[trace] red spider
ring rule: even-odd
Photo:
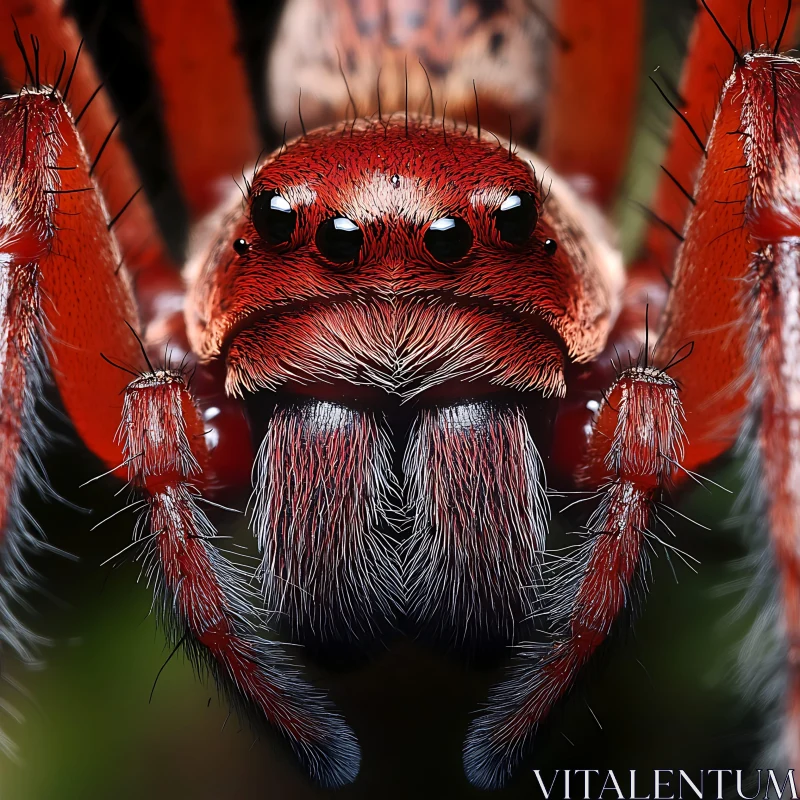
[[[600,212],[615,195],[632,125],[640,35],[640,0],[560,0],[551,23],[524,1],[450,3],[289,0],[270,60],[271,108],[291,139],[262,158],[228,3],[140,0],[178,177],[197,227],[182,279],[172,264],[120,140],[107,98],[72,21],[55,1],[3,0],[0,61],[19,93],[0,99],[0,528],[3,532],[3,642],[25,658],[31,643],[7,604],[29,579],[22,556],[37,540],[20,505],[21,486],[44,481],[37,465],[44,436],[34,410],[44,381],[52,379],[83,442],[138,491],[146,512],[134,534],[159,597],[167,631],[251,719],[279,731],[315,780],[334,787],[356,779],[359,745],[342,717],[305,678],[269,629],[319,650],[367,645],[401,631],[472,652],[520,644],[515,662],[467,733],[463,764],[474,785],[501,786],[534,741],[536,731],[643,593],[663,492],[734,446],[746,420],[759,467],[760,497],[779,578],[787,672],[783,756],[800,767],[800,306],[800,62],[778,53],[799,16],[785,0],[717,1],[697,17],[680,92],[682,100],[642,257],[625,273]],[[264,557],[254,577],[221,552],[203,502],[223,486],[246,484],[253,464],[252,525]],[[548,486],[588,490],[597,500],[579,545],[556,557],[547,553]],[[240,195],[229,178],[247,163],[256,164]],[[430,96],[430,115],[409,112],[409,102]],[[181,365],[152,367],[168,345]],[[552,49],[552,80],[543,91],[544,56]],[[732,40],[742,24],[748,30],[748,54]],[[541,158],[521,149],[538,137]],[[719,99],[717,78],[734,65]],[[627,367],[616,353],[639,353]],[[669,231],[684,228],[680,249]]]

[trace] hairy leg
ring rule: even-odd
[[[709,141],[707,162],[696,191],[696,201],[679,258],[663,338],[665,351],[693,342],[693,355],[671,371],[682,382],[689,442],[686,466],[693,469],[731,444],[746,416],[750,420],[760,467],[758,501],[767,523],[777,570],[784,633],[787,698],[782,752],[791,767],[800,767],[800,560],[798,556],[800,505],[800,251],[800,204],[797,200],[800,164],[797,128],[800,121],[800,61],[766,53],[744,56],[726,84]]]
[[[194,0],[138,0],[138,6],[149,34],[151,55],[160,88],[164,117],[178,179],[192,217],[196,219],[213,208],[245,168],[250,168],[258,155],[260,146],[256,120],[239,42],[239,33],[232,3],[227,0],[204,2],[200,13]]]
[[[553,588],[549,589],[545,607],[553,621],[554,637],[550,645],[523,645],[521,655],[506,679],[491,694],[487,710],[471,724],[463,751],[465,769],[470,782],[485,789],[503,785],[530,745],[539,724],[572,687],[581,669],[610,635],[619,617],[631,607],[647,573],[646,545],[654,506],[662,490],[670,483],[683,450],[682,413],[676,383],[664,373],[648,366],[624,371],[611,388],[595,419],[584,476],[587,486],[597,486],[603,498],[588,524],[587,538],[569,558],[559,558],[552,571]]]
[[[557,0],[554,24],[559,34],[555,44],[548,104],[543,117],[541,151],[545,161],[564,177],[585,183],[583,192],[605,206],[613,201],[626,164],[635,118],[641,44],[643,33],[641,0],[608,0],[602,3],[588,3],[583,0]]]
[[[35,90],[0,99],[0,642],[30,661],[35,639],[16,622],[12,607],[34,576],[23,560],[26,549],[43,546],[35,525],[22,506],[22,493],[27,485],[43,491],[46,485],[39,458],[46,437],[35,413],[46,376],[53,375],[67,409],[88,445],[112,468],[120,466],[124,457],[114,439],[125,381],[124,373],[103,360],[101,350],[127,363],[136,363],[140,355],[132,333],[125,324],[138,325],[127,274],[118,271],[119,250],[107,227],[107,217],[89,170],[88,160],[69,115],[57,93]]]
[[[179,371],[161,371],[140,376],[127,387],[119,437],[125,452],[130,482],[142,493],[147,503],[149,526],[137,525],[137,537],[146,551],[146,568],[163,602],[162,610],[176,647],[184,644],[196,665],[208,667],[233,704],[240,707],[256,726],[267,724],[282,735],[311,776],[323,785],[335,787],[354,781],[359,767],[359,748],[349,728],[318,691],[305,683],[279,643],[265,639],[264,621],[255,613],[248,586],[248,572],[230,562],[215,546],[216,533],[201,507],[203,468],[208,460],[202,419]]]
[[[83,173],[71,175],[63,168],[60,180],[82,188],[94,180],[102,195],[105,214],[119,248],[113,270],[88,283],[89,291],[102,292],[103,281],[119,282],[129,273],[148,348],[160,355],[167,347],[176,360],[192,358],[184,331],[183,306],[184,285],[176,265],[171,261],[134,167],[120,137],[119,121],[87,49],[83,47],[75,21],[65,12],[61,2],[0,0],[0,11],[14,16],[20,27],[20,41],[15,41],[14,28],[6,25],[0,39],[0,64],[11,84],[36,89],[27,84],[58,78],[66,113],[75,122],[76,136],[86,153],[89,178],[81,184]],[[216,444],[207,484],[209,491],[247,485],[249,474],[249,433],[239,405],[225,396],[221,372],[211,367],[198,366],[195,385],[202,406],[209,411],[207,428]],[[89,219],[97,219],[96,201],[78,193],[72,199],[64,192],[61,215],[77,215],[86,205]],[[244,141],[253,139],[244,122],[253,116],[248,99],[239,115],[229,120]],[[191,64],[180,58],[170,88],[177,82],[185,94],[198,98],[202,93],[184,90]],[[69,323],[97,333],[95,341],[107,344],[118,340],[105,336],[105,327],[85,324],[73,313]],[[205,52],[219,67],[229,56],[240,68],[230,40],[230,53],[221,41],[222,55],[208,45]],[[234,166],[233,162],[221,161],[208,175],[208,187]],[[186,133],[181,152],[200,157],[196,144]],[[231,14],[223,2],[206,21],[219,21],[218,17]],[[238,173],[247,159],[235,147],[232,153]],[[113,349],[108,354],[137,367],[142,364]],[[126,347],[134,354],[137,348],[132,334],[127,331]],[[91,414],[90,410],[74,403],[68,412]],[[116,405],[103,431],[110,430],[119,409]],[[77,285],[73,287],[75,301],[84,301]],[[96,452],[101,440],[86,441]],[[93,377],[93,368],[82,374],[87,381]],[[207,144],[208,139],[198,133],[194,136]],[[71,268],[60,271],[69,279]],[[82,304],[91,315],[97,310]],[[106,258],[102,247],[98,259]],[[225,97],[238,97],[233,90]],[[205,131],[209,124],[196,126]]]
[[[731,44],[742,53],[762,45],[771,48],[775,47],[783,30],[783,48],[794,46],[800,16],[800,5],[777,0],[709,0],[708,6],[716,18],[699,5],[690,38],[685,63],[678,88],[678,113],[672,118],[669,144],[652,204],[654,215],[646,230],[642,258],[665,274],[671,274],[679,241],[671,231],[654,217],[666,223],[675,231],[682,231],[692,202],[692,194],[704,156],[703,150],[725,78],[730,72],[734,55]],[[692,131],[700,138],[698,143]]]
[[[44,90],[0,99],[3,130],[4,231],[6,280],[26,280],[30,297],[27,308],[43,320],[36,332],[66,409],[86,444],[110,466],[120,465],[120,449],[113,441],[121,406],[120,393],[126,382],[123,373],[103,359],[102,353],[124,365],[137,365],[141,358],[136,339],[128,326],[137,327],[138,321],[127,272],[119,269],[119,250],[109,229],[106,212],[90,170],[88,159],[69,114],[58,95]]]
[[[0,0],[0,16],[4,21],[0,33],[0,66],[14,88],[58,82],[63,91],[65,103],[80,132],[80,138],[89,155],[90,172],[96,176],[109,215],[114,221],[114,232],[121,249],[118,264],[124,256],[127,270],[136,278],[137,299],[144,319],[149,320],[158,295],[166,290],[179,294],[182,289],[176,267],[172,262],[141,186],[140,178],[120,136],[119,120],[88,52],[83,45],[76,23],[66,12],[62,0]],[[15,29],[9,22],[12,16],[19,25],[20,45],[15,40]],[[24,58],[20,51],[20,46],[28,51]]]

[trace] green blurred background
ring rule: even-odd
[[[0,798],[12,800],[123,798],[322,798],[328,794],[311,786],[273,741],[258,741],[232,717],[211,686],[196,679],[182,657],[174,657],[162,672],[151,702],[148,696],[169,652],[150,612],[151,595],[133,563],[115,569],[99,565],[129,543],[134,517],[125,513],[92,533],[88,529],[124,504],[110,478],[76,488],[103,470],[94,459],[62,437],[52,448],[46,464],[58,492],[92,513],[30,498],[28,503],[53,544],[78,556],[78,562],[55,556],[36,557],[44,591],[32,595],[26,622],[53,642],[43,653],[47,668],[30,672],[6,657],[2,674],[25,688],[23,694],[8,683],[0,684],[0,694],[25,716],[20,724],[0,706],[0,726],[15,739],[20,754],[16,762],[0,756]],[[539,768],[746,768],[759,749],[760,724],[754,712],[740,699],[734,667],[737,645],[751,621],[748,614],[731,616],[743,593],[734,587],[744,571],[734,565],[746,554],[742,529],[728,522],[732,496],[714,488],[690,490],[680,501],[680,510],[711,529],[676,524],[677,545],[702,561],[697,574],[677,563],[677,581],[663,556],[654,563],[653,592],[635,634],[615,648],[558,717],[534,762]],[[339,793],[342,797],[449,798],[479,796],[463,779],[459,752],[468,720],[500,672],[473,669],[407,642],[396,642],[372,664],[345,674],[310,669],[347,715],[364,747],[362,774],[354,786]],[[179,242],[185,222],[176,207],[168,166],[158,154],[157,105],[142,77],[143,48],[130,1],[115,3],[73,2],[127,122],[127,135],[142,166],[149,193]],[[693,7],[691,0],[649,0],[647,15],[640,123],[619,218],[628,250],[642,223],[629,199],[646,200],[656,174],[668,114],[643,78],[655,68],[676,78]],[[246,54],[256,75],[277,9],[272,3],[241,3]],[[496,797],[540,797],[527,769],[517,782]],[[710,476],[738,491],[738,464],[726,463]]]

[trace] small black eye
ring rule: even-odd
[[[467,222],[458,217],[444,217],[432,222],[424,236],[424,243],[429,252],[437,261],[447,263],[457,261],[464,257],[471,248],[473,241],[473,234]]]
[[[286,200],[275,190],[259,194],[251,201],[251,220],[260,237],[270,244],[275,245],[287,243],[291,238],[295,228],[297,219],[297,213]]]
[[[233,241],[233,248],[235,252],[239,255],[243,255],[249,251],[250,245],[244,238],[239,238]]]
[[[327,220],[320,224],[316,236],[316,244],[320,252],[326,259],[338,263],[356,262],[363,244],[364,238],[362,230],[352,221],[344,217],[336,217]]]
[[[519,191],[509,195],[494,214],[495,226],[502,240],[512,244],[521,244],[529,239],[536,225],[538,218],[536,202],[532,194]]]

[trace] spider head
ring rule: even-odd
[[[381,121],[366,120],[313,132],[283,147],[258,168],[248,192],[216,223],[216,230],[193,263],[193,293],[188,322],[195,347],[206,359],[224,355],[228,366],[227,389],[232,393],[310,383],[316,395],[326,396],[325,386],[342,384],[410,399],[425,392],[452,391],[454,384],[512,389],[561,396],[565,390],[563,371],[566,359],[587,360],[601,348],[616,310],[611,302],[622,273],[615,253],[596,232],[597,220],[577,200],[565,182],[547,176],[545,167],[493,137],[425,118],[395,117]]]

